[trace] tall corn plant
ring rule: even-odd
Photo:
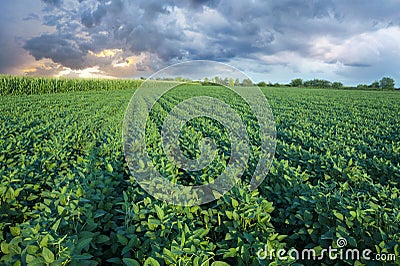
[[[53,78],[20,77],[7,75],[0,75],[0,96],[11,95],[29,95],[38,94],[59,93],[83,91],[101,91],[108,90],[133,89],[138,87],[142,81],[136,80],[112,80],[90,79],[75,79]]]

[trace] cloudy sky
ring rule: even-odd
[[[392,76],[400,87],[400,0],[351,1],[343,0],[283,0],[279,1],[255,0],[199,0],[195,1],[171,0],[22,0],[13,1],[0,0],[2,15],[0,19],[0,73],[43,76],[88,77],[146,77],[158,70],[174,63],[195,59],[213,60],[229,64],[243,71],[256,81],[287,82],[298,77],[305,79],[319,78],[342,82],[347,85],[372,82],[384,76]]]

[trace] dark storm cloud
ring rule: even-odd
[[[197,0],[183,1],[177,0],[173,2],[176,5],[186,5],[186,7],[196,9],[201,9],[204,7],[208,7],[215,8],[218,4],[221,1],[219,0]]]
[[[254,1],[230,0],[193,0],[189,1],[171,0],[164,1],[152,0],[140,0],[136,1],[124,0],[41,0],[48,5],[43,11],[44,25],[53,27],[58,31],[37,36],[27,41],[24,48],[32,54],[36,59],[49,58],[56,62],[74,69],[85,67],[94,66],[96,62],[87,60],[88,51],[99,52],[104,49],[122,49],[137,55],[143,52],[151,54],[153,59],[148,61],[155,66],[166,65],[184,60],[195,59],[204,59],[228,62],[235,60],[242,62],[254,62],[265,72],[269,71],[265,64],[275,64],[301,71],[289,58],[282,59],[276,58],[267,62],[260,61],[260,57],[290,52],[295,57],[310,60],[319,60],[328,65],[334,65],[338,62],[347,67],[358,68],[373,68],[374,64],[368,54],[362,54],[357,58],[340,51],[340,45],[355,36],[389,27],[398,27],[400,20],[398,9],[398,1],[375,1],[313,0]],[[325,38],[329,45],[325,45],[320,38]],[[322,44],[314,45],[319,40]],[[251,69],[258,68],[252,65]]]
[[[107,12],[110,15],[118,15],[123,9],[124,5],[122,1],[123,0],[113,0],[107,2],[103,1],[99,1],[96,9],[95,10],[91,10],[91,8],[86,9],[82,14],[81,16],[81,20],[82,24],[86,26],[87,28],[91,28],[99,25],[103,17],[107,16]]]
[[[356,67],[361,67],[365,68],[367,67],[371,67],[371,64],[359,63],[348,63],[344,64],[345,66]]]
[[[188,1],[195,5],[206,5],[206,4],[214,2],[215,1],[205,0],[190,0],[192,1]]]
[[[84,64],[84,56],[86,55],[85,51],[80,48],[78,44],[73,35],[55,35],[45,34],[38,37],[33,38],[27,41],[23,48],[29,51],[33,57],[37,60],[45,58],[51,58],[54,62],[59,63],[67,67],[76,68],[81,68]]]
[[[81,20],[84,25],[89,28],[93,27],[99,24],[103,16],[104,17],[105,16],[107,11],[104,5],[99,5],[95,11],[92,11],[88,10],[84,11],[82,15]]]
[[[55,6],[60,6],[63,2],[63,0],[42,0],[44,3]]]
[[[48,15],[44,16],[44,20],[43,24],[47,26],[55,26],[59,25],[59,21],[62,19],[62,15],[60,14],[56,15],[52,14],[53,15]]]
[[[168,13],[167,6],[169,5],[168,2],[169,1],[162,2],[164,1],[153,0],[150,0],[146,1],[141,1],[138,5],[139,9],[143,10],[145,15],[144,17],[148,17],[149,18],[157,16],[159,14],[163,14]]]

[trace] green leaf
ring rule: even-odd
[[[61,220],[61,219],[62,218],[58,219],[54,225],[52,226],[52,230],[54,231],[58,231],[57,230],[60,224]]]
[[[92,258],[93,258],[93,256],[89,254],[85,253],[86,254],[76,255],[75,255],[71,258],[74,260],[80,261],[81,260],[88,260]]]
[[[155,205],[156,212],[159,219],[162,220],[163,220],[164,216],[164,212],[162,208],[157,205]]]
[[[15,190],[14,193],[15,198],[17,198],[18,197],[20,193],[24,188],[19,188]]]
[[[199,266],[200,257],[195,257],[193,261],[193,266]]]
[[[1,244],[1,251],[5,254],[9,254],[9,246],[4,240]]]
[[[27,250],[28,254],[36,254],[39,249],[39,247],[34,245],[27,245]]]
[[[122,262],[120,258],[116,257],[108,259],[105,261],[116,264],[121,264],[121,262]]]
[[[81,250],[89,246],[90,243],[92,242],[93,238],[85,238],[87,239],[83,239],[79,240],[78,245],[77,243],[76,249],[78,253],[82,251]]]
[[[42,256],[47,263],[51,263],[54,262],[55,257],[54,256],[54,255],[51,250],[46,247],[43,247]]]
[[[161,221],[157,219],[155,219],[149,218],[148,221],[148,228],[151,230],[155,230],[160,224],[161,226]]]
[[[127,245],[122,249],[121,254],[124,255],[130,251],[135,245],[137,242],[137,238],[135,234],[129,241]]]
[[[144,163],[143,160],[139,160],[139,165],[140,169],[144,169],[145,165],[144,167]]]
[[[213,266],[231,266],[227,263],[222,261],[215,261],[210,265]]]
[[[123,258],[123,263],[124,261],[125,265],[130,266],[140,266],[139,262],[137,260],[129,258]]]
[[[346,238],[350,246],[351,245],[353,247],[357,247],[357,242],[355,238],[350,236],[346,236]]]
[[[37,258],[35,256],[28,254],[26,256],[26,263],[28,263],[28,264],[35,260]]]
[[[165,248],[164,247],[163,254],[163,258],[170,263],[175,264],[176,264],[176,255],[174,254],[169,250]]]
[[[39,257],[36,257],[33,259],[28,263],[26,264],[29,266],[41,266],[46,265],[45,260],[43,258]]]
[[[19,227],[17,226],[15,227],[10,227],[11,234],[14,236],[19,236],[21,233],[21,231]]]
[[[237,250],[234,248],[229,248],[229,251],[224,253],[223,256],[224,260],[226,258],[232,257],[235,257],[237,254]]]
[[[306,210],[304,213],[304,221],[312,221],[313,217],[312,213],[310,211]]]
[[[126,245],[128,244],[128,239],[126,237],[119,234],[115,235],[117,236],[118,240],[121,244],[125,246]]]
[[[233,198],[231,198],[232,206],[235,208],[237,208],[239,204],[237,200]]]
[[[125,202],[128,202],[128,197],[125,191],[123,191],[123,197]]]
[[[343,214],[340,213],[335,210],[333,212],[336,218],[342,221],[343,221],[344,217]]]
[[[40,242],[39,246],[42,247],[47,247],[48,242],[49,238],[49,236],[47,235],[45,236],[44,236],[42,240]]]
[[[228,232],[225,236],[225,240],[233,240],[234,239],[232,235],[229,233]]]
[[[108,236],[104,235],[99,235],[97,238],[96,244],[97,243],[101,244],[106,242],[110,240],[110,238]]]
[[[105,215],[107,212],[101,209],[98,209],[95,214],[93,218],[95,219]]]
[[[144,266],[160,266],[160,265],[157,260],[156,260],[153,258],[150,257],[146,259],[143,265]]]
[[[61,215],[62,215],[63,211],[64,213],[65,208],[59,205],[57,207],[58,214]]]
[[[8,246],[8,248],[9,254],[14,255],[20,255],[21,253],[21,247],[17,244],[11,244],[11,242]]]
[[[108,163],[107,166],[107,168],[108,172],[112,173],[114,169],[113,169],[112,165]]]
[[[182,230],[181,239],[181,247],[183,247],[184,246],[186,241],[185,236],[185,234]]]

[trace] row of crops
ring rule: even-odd
[[[28,95],[37,94],[60,93],[64,93],[82,91],[93,91],[116,90],[131,88],[136,88],[143,82],[140,80],[113,80],[91,79],[80,79],[58,78],[50,78],[20,77],[16,76],[0,75],[0,96],[11,95]]]
[[[250,193],[246,187],[248,172],[235,188],[216,201],[204,205],[187,207],[173,206],[154,199],[141,188],[129,172],[124,159],[121,137],[123,114],[136,87],[127,82],[128,87],[117,90],[98,90],[40,95],[9,95],[0,97],[0,265],[98,265],[102,264],[133,265],[277,265],[293,263],[311,265],[317,264],[382,265],[380,261],[339,258],[332,260],[326,256],[317,262],[312,260],[281,259],[275,256],[258,259],[257,252],[261,249],[313,249],[319,256],[324,248],[337,247],[336,240],[346,238],[346,249],[370,249],[375,254],[395,254],[397,261],[386,261],[392,265],[400,264],[400,139],[399,94],[394,92],[336,91],[278,88],[267,88],[263,90],[273,110],[277,131],[277,145],[275,157],[267,177],[257,189]],[[191,175],[168,166],[160,150],[158,130],[166,112],[183,99],[201,94],[222,98],[244,117],[253,118],[236,98],[219,87],[188,85],[179,87],[156,104],[147,128],[153,135],[147,144],[154,162],[167,179],[173,171],[178,182],[193,184],[207,182],[209,176],[199,171]],[[204,119],[192,120],[183,130],[180,137],[185,155],[195,158],[199,152],[198,140],[205,136],[214,137],[221,150],[207,174],[218,174],[230,153],[229,144],[218,139],[227,133],[216,123]],[[254,149],[250,160],[256,160],[258,150]]]

